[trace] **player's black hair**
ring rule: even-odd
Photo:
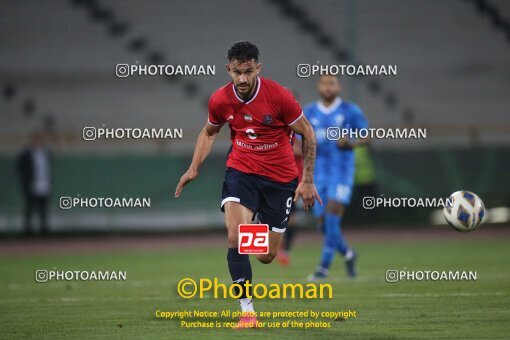
[[[243,62],[251,60],[258,61],[259,54],[259,50],[257,46],[247,41],[237,41],[230,47],[227,53],[227,58],[229,62],[233,60],[237,60],[238,61]]]

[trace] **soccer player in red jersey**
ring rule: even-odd
[[[277,254],[283,234],[288,223],[292,202],[302,198],[305,210],[313,206],[316,199],[322,204],[313,181],[313,175],[316,150],[316,141],[313,129],[291,92],[272,80],[258,76],[262,65],[258,62],[259,50],[255,45],[244,40],[233,44],[228,52],[226,68],[232,82],[216,90],[210,98],[208,120],[198,137],[190,167],[181,178],[175,190],[175,197],[179,197],[185,185],[198,177],[199,168],[209,154],[216,136],[224,124],[229,124],[232,144],[228,157],[222,195],[221,208],[225,215],[225,222],[228,233],[228,245],[227,262],[233,282],[242,284],[243,290],[239,300],[243,315],[236,328],[249,328],[257,326],[252,301],[244,284],[252,281],[252,272],[249,256],[238,252],[238,225],[250,223],[257,216],[259,223],[269,224],[269,254],[256,254],[258,261],[266,264],[271,263]],[[302,181],[298,184],[298,174],[292,148],[294,132],[302,136],[304,166]]]

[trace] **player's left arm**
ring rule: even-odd
[[[295,202],[301,197],[303,201],[305,211],[314,204],[316,198],[322,206],[322,201],[314,185],[314,168],[316,153],[316,140],[313,128],[303,113],[301,117],[291,124],[290,127],[294,132],[302,136],[302,153],[304,162],[303,165],[303,173],[302,180],[297,187],[294,199]]]

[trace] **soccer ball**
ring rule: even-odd
[[[486,213],[484,205],[481,199],[475,194],[469,191],[457,191],[452,194],[446,202],[443,211],[446,220],[448,224],[458,231],[467,232],[476,229],[485,219],[487,214]]]

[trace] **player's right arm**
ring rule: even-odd
[[[192,161],[187,171],[182,175],[178,184],[175,191],[175,197],[179,197],[185,185],[191,181],[197,178],[199,174],[199,169],[202,164],[211,151],[214,141],[217,135],[221,128],[221,125],[213,125],[207,122],[205,126],[201,131],[198,137],[193,156]]]

